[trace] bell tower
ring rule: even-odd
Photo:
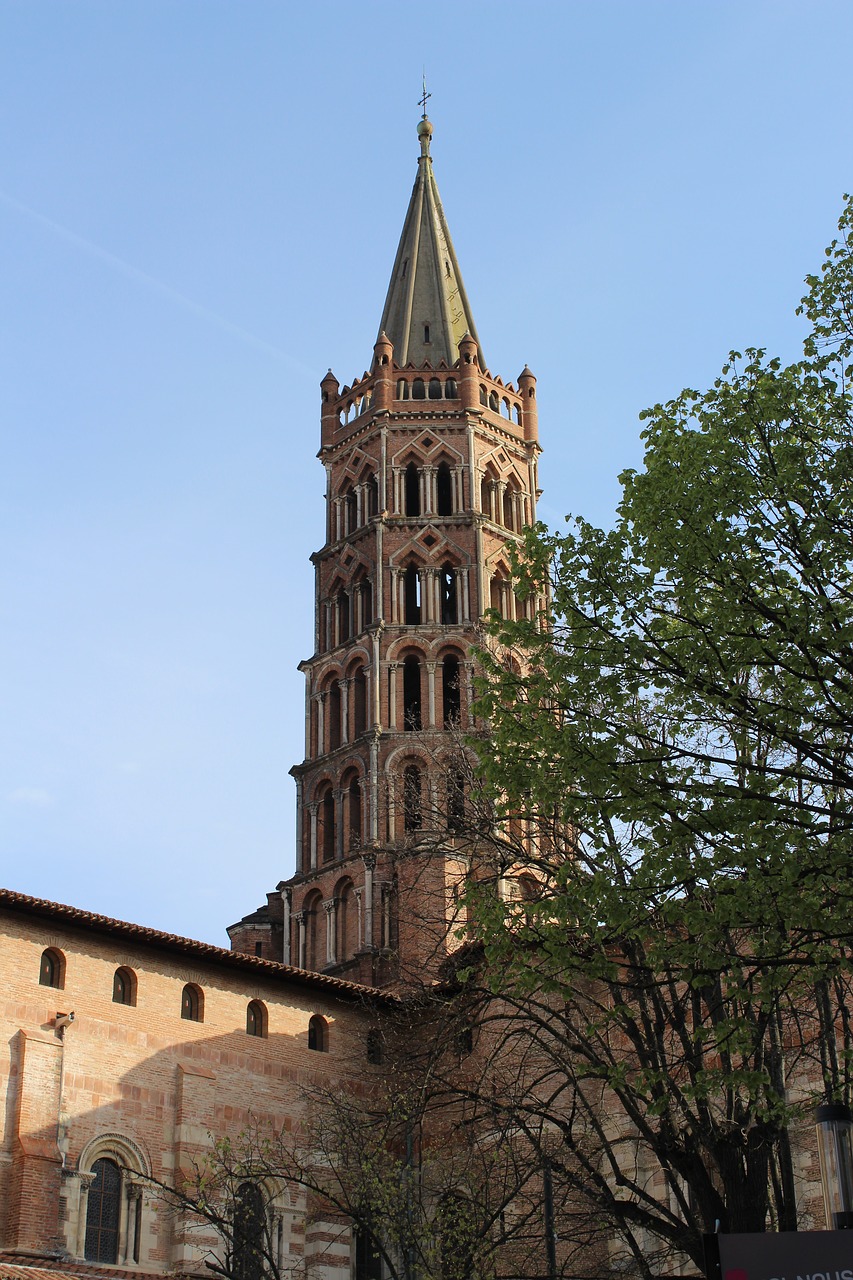
[[[291,770],[297,786],[297,871],[259,910],[228,929],[233,948],[371,985],[383,985],[429,974],[458,943],[452,935],[454,889],[467,869],[453,842],[466,806],[463,776],[453,768],[461,735],[472,729],[472,648],[481,617],[491,607],[510,617],[520,605],[509,589],[507,546],[536,518],[538,440],[535,378],[525,366],[516,386],[488,372],[437,188],[430,151],[433,128],[425,113],[418,125],[418,166],[369,371],[343,387],[329,370],[321,384],[321,460],[326,472],[325,541],[312,558],[315,571],[315,652],[299,665],[306,682],[306,759]]]

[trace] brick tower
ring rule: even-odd
[[[458,753],[459,733],[471,727],[472,647],[480,618],[490,606],[507,615],[519,606],[508,587],[507,546],[535,516],[538,446],[535,378],[525,366],[516,388],[487,370],[438,192],[430,152],[433,127],[424,114],[418,126],[421,154],[369,372],[342,388],[330,370],[323,380],[320,457],[327,475],[325,544],[315,555],[315,652],[299,666],[306,678],[306,757],[291,770],[297,785],[297,871],[259,909],[228,930],[233,948],[377,986],[424,976],[456,945],[449,928],[455,887],[466,869],[453,844],[466,799],[459,775],[448,762]],[[438,844],[418,837],[440,812],[447,837]]]

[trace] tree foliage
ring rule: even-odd
[[[622,497],[613,529],[603,531],[576,517],[564,534],[536,526],[525,533],[513,567],[516,594],[550,601],[537,621],[493,619],[479,706],[490,732],[479,746],[483,778],[496,813],[495,870],[502,877],[526,866],[539,884],[535,899],[522,901],[475,887],[470,896],[493,988],[542,1025],[537,1047],[556,1064],[562,1053],[564,1086],[553,1091],[550,1158],[577,1196],[622,1231],[636,1255],[638,1232],[701,1263],[700,1231],[795,1227],[799,1209],[788,1132],[816,1095],[849,1101],[851,1056],[849,988],[853,898],[853,417],[850,392],[853,369],[853,203],[849,198],[820,274],[810,278],[801,310],[810,324],[802,361],[786,367],[760,350],[733,353],[709,391],[688,390],[644,413],[645,466],[621,475]],[[531,1110],[544,1117],[550,1109],[533,1093]]]

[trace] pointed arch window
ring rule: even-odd
[[[373,621],[373,594],[372,583],[370,579],[366,577],[360,583],[362,607],[362,629],[369,627]]]
[[[341,644],[345,643],[350,639],[351,629],[350,599],[346,589],[341,589],[337,598],[339,632],[338,641]]]
[[[406,625],[419,625],[421,621],[421,595],[420,576],[416,565],[411,564],[405,569],[404,582],[404,617]]]
[[[100,1263],[115,1264],[118,1260],[119,1229],[121,1202],[121,1172],[117,1162],[107,1157],[103,1157],[95,1161],[92,1170],[95,1176],[88,1193],[87,1204],[84,1255],[86,1260]]]
[[[437,514],[441,516],[449,516],[453,513],[452,498],[452,480],[450,468],[446,461],[442,461],[438,466],[436,480]]]
[[[410,517],[419,517],[421,513],[420,500],[420,472],[414,462],[410,462],[406,467],[405,476],[405,514]]]
[[[423,815],[422,800],[422,781],[421,772],[417,765],[411,764],[405,768],[403,778],[403,793],[404,829],[406,833],[413,833],[421,828]]]
[[[322,860],[326,862],[333,861],[336,854],[335,803],[334,795],[331,785],[327,785],[322,794],[320,802],[319,817],[321,828],[321,840]]]
[[[441,621],[442,625],[453,625],[458,622],[456,574],[452,564],[445,563],[440,570],[440,595]]]
[[[420,659],[415,655],[410,654],[404,659],[403,668],[404,728],[408,731],[419,731],[422,726],[421,683],[421,666]]]

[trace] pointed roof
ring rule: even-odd
[[[467,331],[480,345],[437,187],[429,149],[433,126],[424,114],[418,125],[421,153],[418,163],[418,170],[397,253],[380,326],[380,335],[384,332],[393,344],[395,361],[400,367],[412,362],[419,367],[426,361],[436,367],[442,359],[451,367],[458,358],[458,344]],[[485,366],[481,347],[479,354],[481,368]]]

